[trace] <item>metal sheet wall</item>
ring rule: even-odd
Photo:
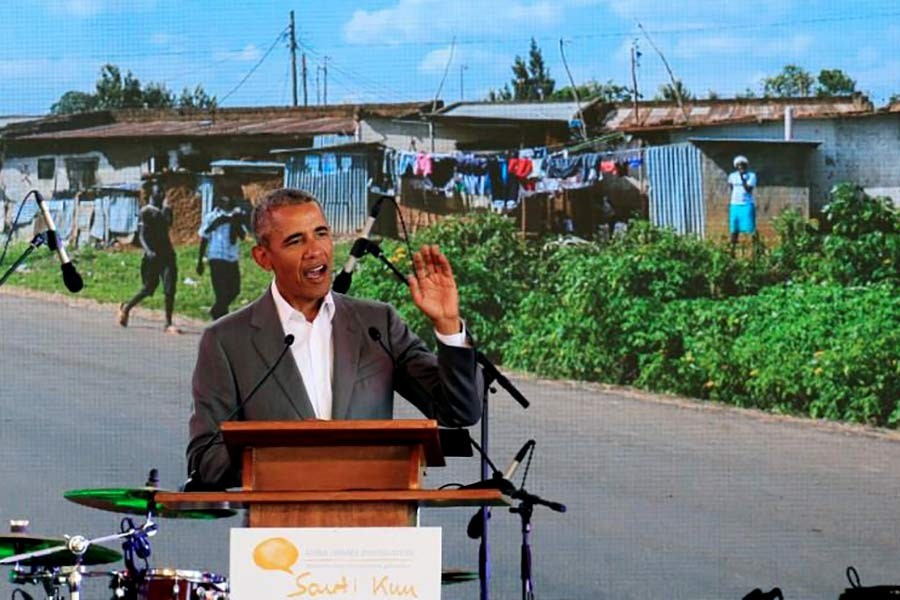
[[[287,160],[285,172],[285,186],[304,190],[316,196],[322,204],[327,219],[334,233],[341,234],[352,233],[363,227],[367,214],[367,185],[369,176],[366,156],[361,154],[332,154],[326,158],[329,153],[315,154],[311,152],[292,156]]]
[[[649,206],[651,222],[657,226],[669,227],[682,234],[689,234],[705,237],[705,212],[702,189],[701,152],[697,147],[688,143],[649,147],[646,152],[646,161],[650,185]]]

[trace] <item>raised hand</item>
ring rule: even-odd
[[[459,304],[457,288],[449,261],[441,252],[436,245],[423,245],[420,250],[413,254],[414,275],[408,277],[411,295],[415,304],[432,322],[436,330],[441,334],[450,335],[460,332]]]

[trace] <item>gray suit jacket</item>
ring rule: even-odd
[[[411,331],[390,305],[334,294],[333,340],[334,362],[332,389],[334,419],[392,419],[394,391],[413,403],[424,415],[446,426],[470,426],[481,417],[484,382],[473,349],[448,347],[439,343],[436,356]],[[220,319],[206,329],[201,337],[193,379],[194,412],[190,420],[190,441],[187,451],[189,473],[196,470],[204,483],[229,487],[240,485],[239,457],[230,455],[219,441],[203,451],[211,436],[217,435],[219,424],[251,390],[284,350],[284,334],[271,293],[267,291],[263,296],[244,308]],[[241,420],[291,420],[315,418],[315,413],[290,350],[277,367],[235,418]],[[369,327],[377,328],[391,356],[368,335]]]

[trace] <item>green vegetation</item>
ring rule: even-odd
[[[163,84],[153,82],[142,85],[139,79],[129,71],[123,77],[120,68],[111,64],[107,64],[102,67],[93,93],[74,90],[66,92],[50,108],[52,114],[69,114],[111,109],[164,109],[173,108],[207,110],[214,110],[217,105],[217,97],[208,95],[201,85],[197,85],[193,90],[185,87],[178,97]]]
[[[86,285],[79,296],[117,305],[133,296],[141,288],[140,267],[142,251],[136,247],[123,250],[98,250],[88,246],[70,252]],[[177,287],[175,307],[176,313],[193,318],[209,320],[208,312],[214,300],[208,269],[199,277],[196,272],[198,246],[176,246],[179,282]],[[25,268],[12,275],[5,285],[26,287],[47,292],[67,293],[62,285],[58,260],[54,254],[41,247],[33,253],[25,263]],[[272,281],[271,275],[255,265],[249,251],[250,243],[242,244],[241,261],[242,292],[232,306],[232,311],[254,300]],[[155,294],[141,303],[140,307],[163,310],[162,288],[158,288]],[[4,272],[26,246],[11,245],[0,272]],[[339,244],[336,249],[336,256],[345,256],[349,250],[347,245]]]
[[[778,412],[896,427],[900,422],[900,216],[888,199],[868,197],[853,185],[837,186],[820,227],[791,212],[777,218],[778,244],[749,258],[731,257],[726,245],[684,237],[639,221],[609,241],[568,244],[555,240],[522,242],[510,221],[491,213],[449,219],[416,235],[411,244],[439,243],[452,262],[459,285],[463,313],[481,348],[500,364],[544,376],[623,384]],[[85,249],[75,255],[86,281],[85,295],[116,304],[138,290],[140,251],[106,252]],[[413,305],[406,290],[381,263],[369,257],[358,267],[351,293],[393,303],[423,338],[432,339],[431,329]],[[207,277],[195,276],[196,247],[179,249],[180,280],[190,276],[197,285],[180,284],[176,308],[182,313],[204,319],[213,297]],[[17,273],[9,283],[54,291],[61,290],[55,259],[42,250],[27,273]],[[271,280],[246,257],[242,265],[244,281],[240,304],[251,301]],[[400,242],[384,241],[385,254],[404,272],[409,271],[408,249]],[[348,253],[346,244],[335,251],[338,264]],[[158,294],[146,305],[159,308],[162,300]]]

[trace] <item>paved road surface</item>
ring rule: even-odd
[[[755,587],[781,586],[787,598],[837,598],[846,584],[843,572],[851,564],[858,567],[864,584],[900,583],[900,506],[900,438],[855,429],[763,416],[748,412],[700,406],[624,391],[518,379],[518,386],[534,405],[524,411],[502,392],[492,397],[492,453],[503,466],[529,436],[539,441],[527,486],[531,491],[569,504],[568,514],[536,511],[533,538],[538,599],[596,598],[740,598]],[[150,314],[123,330],[114,323],[114,308],[62,297],[53,299],[2,290],[0,296],[0,438],[4,459],[0,464],[0,521],[30,517],[34,534],[81,533],[92,537],[117,532],[120,516],[84,508],[63,500],[62,493],[70,489],[143,485],[150,467],[160,468],[162,487],[173,488],[183,481],[186,422],[190,412],[189,384],[199,329],[196,325],[182,336],[163,336],[161,323]],[[228,527],[240,525],[233,519],[215,522],[163,521],[154,543],[153,566],[227,573]],[[494,563],[493,598],[518,598],[518,523],[516,515],[496,511],[491,532]],[[464,536],[470,509],[424,512],[424,524],[444,526],[444,566],[475,569],[477,545]],[[435,486],[451,481],[470,482],[477,478],[477,463],[455,458],[447,469],[431,472],[427,480]],[[445,587],[445,598],[477,598],[477,583]],[[103,578],[91,581],[87,598],[110,598]],[[12,587],[2,582],[0,597],[7,597]]]

